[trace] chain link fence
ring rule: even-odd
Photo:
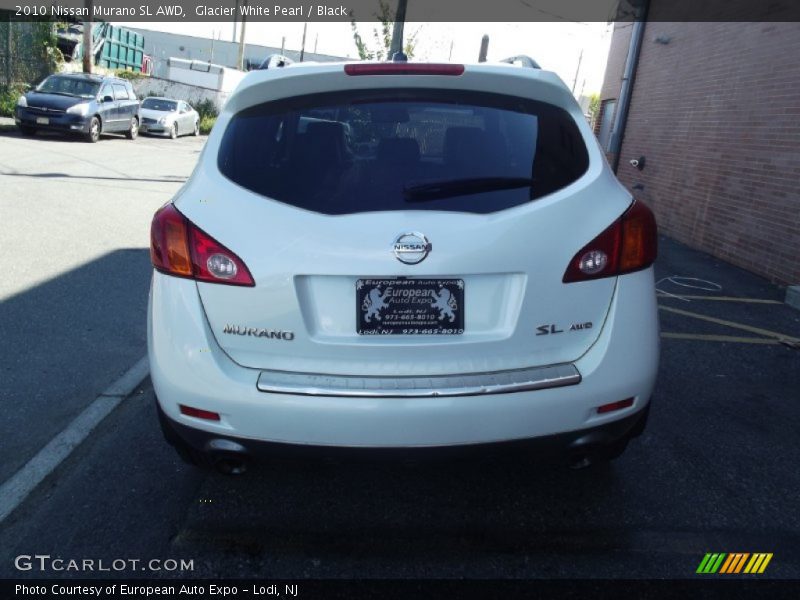
[[[55,71],[61,58],[56,43],[55,28],[53,23],[44,21],[18,21],[11,19],[9,11],[0,11],[0,116],[12,116],[17,99],[28,86],[36,84],[49,74]]]
[[[0,86],[8,87],[12,85],[37,83],[52,71],[55,66],[57,50],[53,23],[45,22],[23,22],[0,18]]]

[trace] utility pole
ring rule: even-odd
[[[12,46],[11,41],[12,37],[11,20],[9,19],[7,23],[5,45],[5,85],[10,86],[12,82],[12,69],[11,52]]]
[[[92,73],[93,53],[93,24],[92,20],[93,4],[93,0],[85,0],[85,5],[88,15],[88,20],[83,22],[83,73]]]
[[[485,34],[482,37],[478,61],[480,63],[486,62],[487,58],[489,42],[489,36]]]
[[[307,28],[307,20],[304,24],[304,26],[301,45],[300,57],[299,62],[303,62],[304,58],[304,54],[306,38]]]
[[[396,53],[403,53],[404,24],[406,16],[407,0],[398,0],[397,10],[396,11],[391,44],[388,59],[391,61]]]
[[[237,21],[239,6],[239,0],[235,0],[235,8],[233,16],[233,31],[232,42],[236,43],[237,35]]]
[[[451,61],[452,57],[452,53],[454,45],[454,40],[451,40],[450,48],[448,58],[448,62]]]
[[[242,15],[239,48],[238,57],[237,61],[238,69],[243,71],[244,69],[245,29],[246,29],[246,15]],[[249,0],[243,0],[242,4],[243,8],[247,6]]]
[[[285,44],[285,36],[282,36],[281,50],[280,53],[283,57],[284,54]]]
[[[584,49],[581,49],[574,79],[571,92],[574,94],[580,67],[582,60],[583,53]]]

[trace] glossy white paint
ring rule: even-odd
[[[162,407],[170,418],[195,428],[246,438],[304,444],[355,446],[419,446],[465,444],[524,438],[574,430],[625,417],[649,402],[658,364],[658,326],[652,269],[619,277],[563,285],[561,280],[571,256],[626,211],[632,199],[612,174],[576,102],[555,74],[508,66],[469,66],[462,77],[402,76],[348,77],[339,64],[258,71],[244,79],[220,116],[195,171],[174,202],[187,218],[245,260],[257,285],[246,288],[195,282],[155,273],[151,292],[148,331],[152,379]],[[309,212],[267,199],[235,185],[220,174],[215,161],[222,133],[233,115],[246,107],[280,97],[341,89],[396,86],[497,91],[557,104],[574,116],[589,151],[589,170],[573,184],[540,200],[489,215],[426,211],[404,211],[331,216]],[[511,394],[439,398],[336,398],[263,393],[255,389],[260,369],[339,375],[422,376],[496,371],[573,362],[584,379],[579,385]],[[409,276],[460,278],[465,281],[466,332],[459,336],[360,336],[355,333],[355,281],[362,277]],[[399,263],[390,249],[395,237],[406,231],[422,231],[434,246],[429,256],[417,265]],[[223,333],[228,324],[293,332],[292,341]],[[221,413],[222,421],[216,424],[179,415],[179,403]],[[633,408],[597,416],[596,406],[634,396]],[[537,336],[537,326],[555,325],[562,334]],[[571,324],[588,322],[593,327],[569,332]]]
[[[466,444],[528,438],[576,430],[624,417],[643,408],[648,403],[655,382],[659,351],[657,311],[652,269],[619,277],[605,327],[592,347],[574,362],[584,380],[575,386],[508,394],[442,398],[335,398],[262,393],[256,387],[260,370],[238,366],[216,343],[203,312],[194,282],[155,273],[151,292],[148,331],[151,377],[163,410],[174,420],[194,428],[230,436],[287,443],[344,446],[429,446]],[[220,424],[180,415],[177,404],[185,404],[221,413]],[[634,396],[633,407],[605,415],[596,414],[597,406]]]

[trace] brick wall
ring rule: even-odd
[[[607,61],[603,84],[600,94],[600,100],[618,99],[624,68],[629,46],[633,24],[632,22],[618,22],[615,23]]]
[[[800,127],[800,23],[673,23],[647,22],[623,144],[618,177],[630,189],[635,184],[645,185],[637,195],[655,209],[660,228],[672,237],[780,283],[800,282]],[[628,160],[644,155],[647,163],[643,172],[631,167]],[[655,42],[655,37],[670,38],[667,44]]]
[[[600,94],[600,110],[593,125],[595,134],[599,134],[602,121],[609,106],[608,100],[618,100],[631,35],[632,27],[632,22],[618,22],[615,23],[607,61],[603,84]]]

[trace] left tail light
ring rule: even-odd
[[[626,212],[610,226],[575,254],[569,264],[563,278],[564,283],[596,279],[619,275],[644,269],[653,264],[657,255],[657,228],[653,212],[641,201],[635,200]]]
[[[154,216],[151,226],[151,261],[155,269],[165,274],[213,283],[243,286],[255,286],[254,281],[245,263],[234,253],[197,227],[170,203],[158,210]]]

